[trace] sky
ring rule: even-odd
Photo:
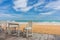
[[[0,20],[60,20],[60,0],[0,0]]]

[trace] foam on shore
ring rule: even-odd
[[[35,22],[32,24],[41,25],[60,25],[60,22]]]

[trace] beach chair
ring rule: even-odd
[[[32,22],[28,22],[28,26],[24,28],[23,35],[23,36],[27,37],[27,38],[32,36],[33,35],[32,30]]]
[[[13,35],[20,36],[19,24],[15,23],[8,23],[7,32],[9,35]]]

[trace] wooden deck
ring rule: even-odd
[[[28,38],[24,38],[23,36],[18,37],[16,36],[10,36],[12,35],[8,36],[10,35],[6,35],[3,33],[1,34],[0,35],[0,40],[60,40],[60,36],[58,35],[53,35],[45,34],[41,34],[33,33],[33,36]]]

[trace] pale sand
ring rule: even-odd
[[[60,31],[59,33],[60,29],[60,23],[53,23],[55,22],[51,23],[46,22],[42,23],[38,22],[40,23],[36,22],[35,22],[32,24],[32,28],[33,32],[38,33],[49,34],[53,34],[60,35]],[[21,24],[20,23],[20,28],[19,29],[23,31],[24,27],[28,26],[28,23],[24,23],[20,22]],[[3,24],[3,28],[5,29],[6,25],[7,24]]]
[[[45,33],[49,34],[53,34],[60,35],[60,31],[59,33],[60,29],[60,23],[34,23],[33,22],[32,27],[33,32],[38,33],[42,33],[47,34]],[[19,29],[23,30],[23,28],[27,26],[26,24],[24,24],[20,25],[21,28]]]

